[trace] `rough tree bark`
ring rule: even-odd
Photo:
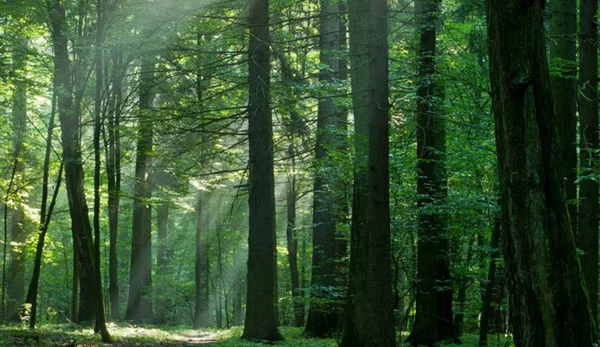
[[[419,215],[418,221],[417,269],[416,313],[414,326],[408,339],[414,347],[421,344],[430,345],[445,340],[456,339],[456,330],[453,324],[452,302],[453,292],[450,275],[449,252],[449,238],[447,234],[447,214],[445,203],[447,196],[447,178],[445,162],[446,141],[444,116],[439,112],[440,87],[436,81],[436,28],[441,0],[420,0],[414,5],[421,10],[419,18],[420,32],[419,64],[418,69],[419,82],[417,93],[417,188]]]
[[[575,182],[577,174],[577,153],[576,149],[577,121],[576,115],[577,91],[576,78],[577,74],[576,63],[576,24],[577,20],[576,1],[568,0],[554,0],[549,4],[551,13],[549,38],[550,58],[558,67],[559,73],[550,79],[557,119],[557,128],[561,149],[561,156],[563,165],[564,185],[573,232],[577,230],[577,205],[575,201],[577,197],[577,188]]]
[[[304,335],[319,337],[329,336],[340,330],[340,302],[335,299],[340,297],[338,291],[343,291],[339,286],[345,284],[344,275],[340,278],[336,266],[339,260],[336,244],[336,226],[345,219],[339,196],[343,194],[340,185],[342,172],[341,163],[337,162],[333,153],[345,142],[346,130],[346,114],[342,108],[336,105],[336,99],[326,94],[320,97],[318,107],[315,158],[316,167],[314,183],[313,214],[313,241],[312,272],[310,292],[311,302]],[[338,2],[329,0],[321,0],[319,55],[320,63],[323,67],[320,72],[319,78],[329,94],[328,89],[338,81],[342,63],[340,57],[340,10]]]
[[[351,0],[349,4],[350,51],[353,105],[355,120],[355,147],[354,190],[352,215],[350,267],[348,293],[344,319],[344,327],[341,343],[342,347],[360,347],[364,346],[385,347],[395,346],[394,323],[392,301],[389,196],[389,116],[388,85],[387,0]]]
[[[598,129],[599,131],[598,114],[598,46],[597,22],[598,0],[580,0],[580,41],[579,48],[580,54],[579,95],[580,139],[580,168],[583,176],[596,175],[599,157],[597,152],[600,147]],[[590,300],[593,317],[597,317],[598,293],[598,262],[599,190],[598,180],[588,177],[580,179],[579,194],[579,222],[578,229],[575,233],[577,246],[583,251],[580,260]]]
[[[598,343],[597,330],[579,264],[563,186],[563,176],[557,130],[557,117],[554,111],[548,68],[543,20],[544,0],[490,0],[486,3],[488,31],[493,113],[495,117],[497,150],[499,163],[503,240],[503,250],[508,281],[509,301],[514,341],[517,346],[591,346]]]
[[[248,77],[249,87],[248,115],[249,153],[249,221],[247,295],[246,317],[242,338],[251,339],[260,339],[273,341],[283,339],[277,328],[278,323],[276,303],[277,291],[277,277],[274,186],[273,159],[273,134],[270,101],[269,2],[268,0],[249,0],[249,38],[248,55],[249,73]]]

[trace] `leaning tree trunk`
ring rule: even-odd
[[[80,134],[78,113],[73,111],[73,102],[68,41],[66,33],[67,25],[65,9],[60,1],[47,1],[55,57],[54,68],[58,98],[57,102],[62,134],[63,159],[65,168],[65,177],[70,214],[74,235],[78,244],[77,252],[80,260],[79,273],[80,279],[87,284],[94,308],[96,323],[96,327],[99,331],[104,342],[110,342],[111,338],[106,327],[104,313],[101,280],[97,275],[94,257],[92,231],[84,188],[84,173],[82,165],[81,151],[79,142]]]
[[[591,346],[598,343],[596,326],[579,264],[563,186],[563,174],[557,130],[557,117],[554,111],[548,68],[543,17],[544,0],[488,0],[487,15],[492,95],[492,103],[496,124],[496,139],[499,164],[504,255],[508,281],[510,313],[515,345],[520,346]]]

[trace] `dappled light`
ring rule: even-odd
[[[417,347],[422,346],[589,346],[598,345],[600,128],[598,114],[598,0],[579,0],[3,0],[0,10],[0,346],[169,346]]]

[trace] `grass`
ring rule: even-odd
[[[188,328],[172,327],[135,326],[125,323],[110,323],[108,327],[114,341],[113,343],[102,343],[99,336],[93,333],[93,329],[70,324],[60,324],[44,325],[33,331],[19,325],[0,326],[0,347],[39,346],[108,347],[150,346],[155,347],[201,346],[222,347],[245,347],[267,345],[259,343],[251,342],[240,339],[242,328],[236,327],[225,330],[213,330],[209,329],[193,330]],[[280,329],[286,340],[269,345],[285,347],[291,346],[306,347],[333,347],[338,345],[334,339],[316,339],[302,338],[302,328],[295,328],[281,327]]]
[[[88,347],[128,347],[132,346],[141,347],[189,347],[198,346],[221,347],[255,347],[259,346],[298,347],[335,347],[339,344],[333,339],[314,339],[301,337],[303,328],[279,327],[286,340],[275,343],[257,343],[240,339],[242,332],[242,326],[224,330],[209,329],[195,330],[185,327],[136,326],[125,323],[109,323],[108,328],[114,340],[111,344],[101,342],[99,335],[93,333],[93,329],[71,324],[56,324],[44,325],[33,331],[21,325],[8,325],[0,326],[0,347],[43,346]],[[488,346],[493,347],[514,347],[512,341],[502,335],[489,335]],[[446,344],[440,344],[440,347],[449,347],[453,346],[470,347],[478,347],[478,338],[474,335],[466,334],[461,337],[462,345]]]

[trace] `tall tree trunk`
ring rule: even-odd
[[[354,188],[351,235],[351,252],[348,295],[341,346],[346,347],[376,346],[381,347],[395,346],[394,324],[392,303],[390,225],[389,204],[389,155],[388,46],[387,42],[388,30],[388,19],[387,0],[351,0],[349,4],[350,36],[350,46],[353,105],[355,120],[355,149]]]
[[[33,269],[30,282],[27,293],[25,303],[31,306],[25,308],[25,313],[29,312],[29,326],[32,330],[35,328],[37,317],[37,300],[41,267],[41,263],[45,241],[45,239],[52,213],[60,187],[63,171],[63,163],[61,163],[55,188],[49,208],[47,210],[49,177],[50,157],[52,150],[53,131],[55,124],[56,100],[56,84],[53,89],[51,112],[50,118],[48,124],[45,153],[43,167],[41,207],[40,208],[40,217],[36,250]]]
[[[153,144],[153,125],[151,112],[153,108],[154,94],[153,90],[154,76],[154,64],[151,58],[142,57],[139,86],[139,113],[137,129],[137,140],[135,174],[134,201],[133,213],[129,297],[125,318],[137,322],[153,322],[152,292],[152,269],[151,200],[151,172]]]
[[[55,56],[54,68],[58,98],[59,117],[61,122],[63,157],[65,168],[65,177],[69,207],[73,230],[78,244],[78,254],[80,259],[79,274],[82,283],[86,283],[93,301],[96,322],[96,327],[99,331],[104,342],[110,342],[111,338],[106,327],[104,313],[101,285],[101,281],[95,268],[92,234],[84,188],[84,175],[79,140],[80,136],[79,121],[79,115],[74,109],[72,92],[70,60],[68,51],[67,28],[65,9],[62,3],[57,0],[47,2]]]
[[[508,279],[509,301],[513,334],[516,346],[590,346],[599,342],[596,327],[578,260],[563,187],[563,174],[557,130],[557,119],[553,106],[547,60],[545,35],[543,23],[544,0],[488,0],[487,15],[493,111],[495,117],[500,179],[504,258]]]
[[[12,123],[14,168],[11,181],[15,191],[19,190],[22,183],[24,146],[27,116],[27,88],[24,69],[26,65],[28,41],[25,37],[19,35],[13,55],[13,69],[17,78],[14,82],[15,86],[12,105]],[[8,294],[6,305],[6,315],[7,321],[20,322],[19,315],[20,306],[23,302],[25,290],[25,267],[26,251],[25,244],[27,237],[27,232],[24,226],[25,216],[21,201],[14,199],[13,207],[5,212],[10,212],[11,218],[10,266],[9,271]],[[11,199],[12,192],[9,188],[6,192],[6,200]]]
[[[208,228],[207,227],[208,223],[203,222],[205,218],[208,219],[208,214],[203,211],[208,208],[207,200],[204,196],[203,192],[199,189],[197,195],[196,220],[195,249],[195,279],[196,289],[195,294],[196,298],[195,303],[195,309],[193,325],[194,329],[202,328],[210,326],[209,298],[209,282],[210,272],[209,245],[207,241]]]
[[[474,281],[468,278],[467,273],[457,279],[457,293],[455,302],[456,308],[456,312],[453,319],[454,331],[453,336],[457,338],[461,335],[463,331],[463,327],[465,312],[465,306],[468,288]],[[467,269],[471,266],[471,261],[473,257],[474,251],[474,240],[471,240],[472,237],[469,238],[467,249],[467,253],[466,258],[464,263]]]
[[[295,175],[293,172],[288,178],[288,185],[286,195],[286,207],[287,211],[286,216],[287,221],[286,226],[286,235],[288,256],[288,260],[290,272],[292,295],[292,303],[294,314],[294,320],[295,326],[300,327],[304,325],[304,317],[305,313],[304,309],[304,305],[302,301],[302,293],[299,286],[298,261],[298,242],[296,232],[296,192]],[[295,170],[293,166],[291,170]]]
[[[249,85],[248,116],[249,156],[249,228],[248,251],[247,296],[246,317],[242,338],[251,339],[260,339],[273,341],[283,339],[277,328],[278,324],[276,303],[277,291],[277,271],[273,158],[273,134],[270,101],[269,0],[249,0],[249,28],[248,63],[249,67],[248,80]]]
[[[101,171],[100,140],[102,121],[102,104],[104,83],[103,74],[103,60],[102,49],[104,37],[104,0],[96,0],[97,18],[95,57],[94,67],[96,80],[95,87],[94,120],[93,140],[94,162],[94,192],[93,209],[94,249],[93,251],[95,264],[96,278],[101,280],[101,266],[100,245],[101,241],[100,232],[100,202]],[[103,323],[96,319],[94,330],[97,332],[101,331]],[[101,297],[103,301],[102,288],[100,287]],[[102,309],[102,314],[104,317],[104,309]]]
[[[337,106],[333,97],[329,97],[325,94],[319,98],[315,152],[316,170],[314,184],[313,215],[313,245],[311,291],[311,303],[304,335],[320,337],[330,336],[339,330],[340,307],[338,291],[343,291],[338,286],[340,282],[336,268],[336,237],[336,225],[344,219],[339,197],[344,191],[339,187],[343,170],[332,154],[345,140],[346,114],[341,107]],[[340,75],[341,64],[340,53],[340,10],[338,2],[328,0],[321,0],[320,23],[319,59],[322,66],[319,77],[320,81],[324,85],[334,85]]]
[[[577,122],[577,91],[576,78],[577,74],[576,63],[577,12],[576,1],[568,0],[553,0],[550,4],[550,35],[549,39],[550,57],[558,66],[559,73],[550,79],[557,120],[557,134],[561,147],[561,155],[563,166],[564,184],[572,229],[575,233],[577,229],[577,206],[575,202],[577,195],[577,188],[575,183],[577,174],[577,152],[576,148]]]
[[[419,83],[417,92],[417,190],[419,215],[418,219],[416,308],[415,323],[408,339],[414,347],[420,344],[430,345],[442,341],[456,338],[452,312],[453,287],[450,276],[449,251],[449,241],[447,233],[447,213],[445,205],[447,196],[447,178],[445,162],[446,141],[444,116],[439,112],[440,104],[437,100],[440,96],[440,87],[436,81],[436,29],[441,0],[419,0],[415,5],[419,10],[420,35],[419,64],[418,69]]]
[[[490,261],[487,279],[483,296],[479,330],[479,346],[483,347],[487,346],[487,339],[489,330],[489,326],[492,310],[492,297],[493,291],[497,284],[498,277],[496,273],[497,271],[497,260],[501,254],[499,250],[501,233],[501,223],[500,216],[496,216],[494,219],[494,224],[490,244],[491,253],[489,257]]]
[[[600,147],[598,129],[599,131],[598,114],[598,44],[597,23],[598,1],[592,0],[580,0],[580,42],[579,47],[580,53],[579,106],[580,128],[580,166],[582,175],[595,177],[598,171],[597,167],[599,158],[598,151]],[[598,252],[599,204],[598,181],[594,177],[581,178],[579,190],[579,224],[576,233],[576,244],[583,251],[580,260],[590,300],[593,318],[597,318],[598,310]]]
[[[156,274],[158,282],[167,281],[169,274],[167,269],[169,256],[167,247],[168,241],[168,227],[169,205],[169,201],[163,201],[157,208],[157,263]],[[154,324],[163,324],[167,323],[166,317],[168,313],[169,308],[172,307],[172,300],[168,297],[167,293],[157,293],[156,314]]]
[[[107,201],[108,208],[109,238],[109,284],[110,316],[112,320],[117,321],[120,319],[120,306],[118,280],[118,270],[117,247],[120,196],[121,186],[121,159],[120,136],[120,123],[122,104],[122,83],[123,77],[121,64],[122,64],[121,52],[118,50],[113,59],[112,72],[112,86],[111,93],[109,97],[108,122],[108,137],[105,133],[105,148],[108,196]]]
[[[244,320],[243,311],[243,279],[240,273],[236,271],[234,282],[234,296],[233,311],[234,319],[233,326],[239,326],[243,325],[243,318]]]

